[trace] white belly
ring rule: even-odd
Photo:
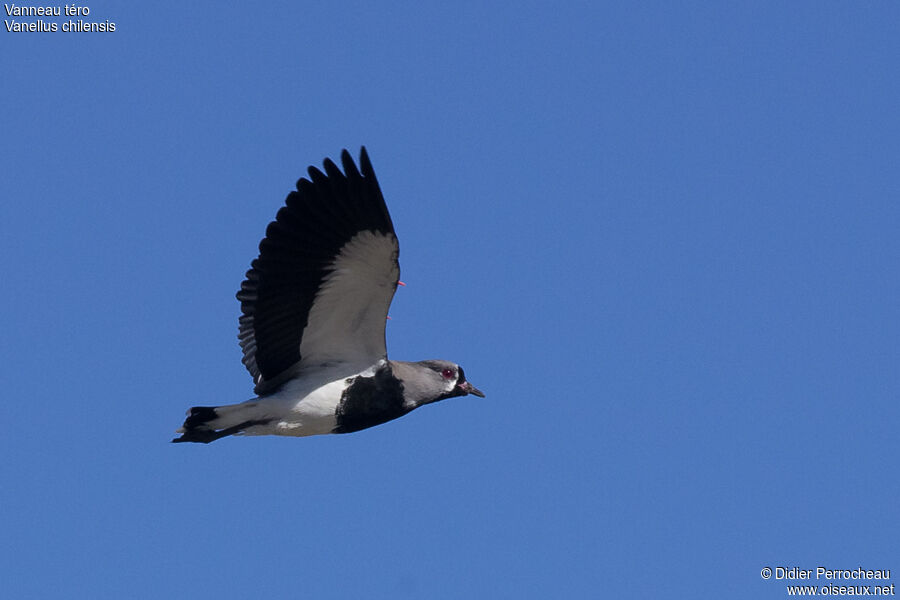
[[[298,382],[289,382],[280,390],[271,396],[252,401],[256,403],[255,412],[259,417],[272,419],[270,423],[250,427],[245,430],[244,435],[264,435],[307,436],[331,433],[336,425],[336,410],[344,391],[349,386],[345,379],[341,379],[310,390],[309,385]]]

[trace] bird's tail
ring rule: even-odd
[[[173,443],[189,442],[208,443],[227,436],[240,433],[252,426],[268,424],[269,419],[247,419],[247,413],[257,405],[253,401],[240,404],[216,407],[193,407],[189,409],[185,423],[175,432],[182,434],[181,437],[173,439]]]

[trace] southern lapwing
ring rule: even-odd
[[[256,398],[239,404],[191,408],[175,442],[209,442],[234,434],[299,436],[354,432],[393,420],[421,406],[452,397],[484,394],[468,382],[460,365],[444,360],[409,362],[387,360],[385,330],[388,309],[399,282],[398,240],[366,150],[361,148],[359,171],[346,149],[341,154],[343,173],[329,158],[324,161],[324,173],[313,166],[308,169],[310,179],[301,178],[268,229],[237,296],[241,304],[238,336],[243,353],[243,362],[254,379]]]

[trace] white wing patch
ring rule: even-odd
[[[315,365],[340,362],[357,371],[370,366],[380,359],[386,358],[385,337],[385,321],[399,275],[397,263],[398,245],[395,235],[363,230],[345,244],[331,265],[332,270],[324,279],[311,308],[300,346],[301,365]]]

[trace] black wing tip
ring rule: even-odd
[[[324,158],[323,164],[325,171],[329,179],[336,180],[341,180],[346,178],[344,174],[330,158]]]
[[[363,176],[369,178],[375,179],[374,170],[365,146],[361,146],[360,153],[360,170]]]
[[[327,180],[327,175],[314,165],[312,165],[307,168],[307,172],[310,179],[314,184],[319,184]]]
[[[330,158],[326,157],[323,161],[324,172],[314,165],[307,168],[309,179],[314,183],[326,179],[332,178],[357,177],[361,175],[366,178],[374,178],[374,171],[365,146],[360,146],[359,170],[350,152],[345,148],[340,152],[340,161],[343,167],[343,172],[339,169],[334,161]],[[297,183],[297,188],[299,189],[304,178],[300,178]]]
[[[347,177],[374,177],[374,172],[365,145],[360,146],[359,170],[350,152],[345,147],[340,153],[341,162],[344,168],[344,172]]]
[[[349,179],[353,180],[360,179],[361,177],[360,173],[351,155],[347,149],[343,149],[340,156],[345,175]]]

